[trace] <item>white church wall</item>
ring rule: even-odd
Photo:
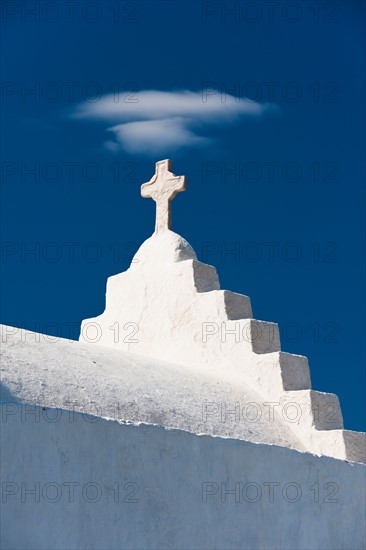
[[[6,549],[158,549],[279,549],[362,549],[365,542],[364,519],[365,509],[364,494],[365,466],[299,452],[285,448],[217,437],[195,435],[181,430],[169,430],[159,426],[126,424],[63,410],[29,407],[15,414],[2,414],[2,444],[1,453],[2,477],[1,548]]]

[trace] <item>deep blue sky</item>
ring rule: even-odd
[[[174,173],[188,175],[188,190],[174,201],[174,229],[190,241],[200,259],[217,266],[222,287],[250,295],[255,318],[279,322],[282,333],[282,350],[309,356],[313,388],[339,394],[347,429],[365,430],[364,252],[365,176],[363,156],[365,141],[364,2],[299,2],[279,4],[271,15],[267,3],[255,2],[257,12],[248,10],[245,2],[240,2],[238,14],[224,14],[233,2],[99,2],[99,15],[84,1],[75,9],[74,22],[62,1],[57,14],[51,6],[35,17],[23,8],[34,8],[35,2],[3,2],[2,45],[2,301],[1,322],[68,337],[67,323],[94,316],[103,311],[106,277],[128,268],[132,252],[154,231],[154,204],[140,197],[139,185],[152,177],[156,159],[172,157]],[[207,81],[233,95],[237,89],[260,93],[260,102],[273,101],[280,111],[264,119],[240,120],[231,125],[214,124],[200,129],[199,134],[214,139],[205,147],[188,147],[158,156],[134,155],[122,151],[113,154],[104,147],[108,124],[70,118],[70,110],[96,88],[105,94],[118,89],[152,90],[168,91],[185,90],[200,92]],[[38,163],[42,172],[38,182],[23,170]],[[96,182],[90,181],[95,173],[88,163],[98,163],[100,173]],[[273,179],[268,176],[270,162],[278,163]],[[236,166],[240,171],[238,178],[224,172]],[[76,163],[74,182],[69,175],[69,163]],[[75,98],[69,97],[70,81],[75,83]],[[36,88],[36,95],[24,95],[24,89]],[[73,262],[69,257],[70,243],[75,243]],[[37,249],[37,255],[24,255],[26,249]],[[240,256],[224,254],[237,247]],[[270,258],[268,243],[277,243]],[[114,18],[119,4],[119,22]],[[60,97],[50,100],[56,90]],[[274,92],[269,98],[269,82]]]

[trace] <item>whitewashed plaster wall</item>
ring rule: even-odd
[[[365,534],[364,466],[326,457],[317,457],[285,448],[211,436],[202,436],[152,425],[124,425],[114,421],[73,413],[71,422],[69,411],[58,412],[41,409],[22,422],[21,414],[10,414],[2,424],[1,463],[2,467],[1,548],[5,550],[56,549],[277,549],[364,549]],[[24,492],[35,488],[39,483],[39,496]],[[236,488],[236,495],[224,492]],[[57,416],[58,422],[45,421]]]

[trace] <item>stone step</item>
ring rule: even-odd
[[[193,283],[195,288],[198,293],[202,293],[220,289],[220,285],[218,276],[217,271],[215,267],[204,263],[197,260],[191,259],[176,264],[177,268],[180,270],[184,269],[192,273],[193,279]]]
[[[254,359],[253,354],[265,354],[280,351],[279,331],[277,324],[251,319],[246,319],[219,321],[219,318],[212,305],[208,300],[204,305],[209,307],[201,307],[200,312],[201,318],[200,339],[206,347],[214,351],[216,358],[222,353],[225,358],[232,364],[241,366],[247,362],[251,365]],[[223,301],[220,306],[223,307]]]
[[[342,430],[342,435],[344,443],[345,451],[345,459],[351,461],[359,462],[365,464],[366,462],[366,433],[362,432],[357,432],[349,430]]]
[[[309,369],[308,359],[306,356],[298,355],[285,352],[279,352],[278,357],[278,363],[281,373],[283,388],[285,391],[304,390],[311,389],[310,368]]]
[[[282,407],[286,407],[286,411],[287,421],[294,426],[296,424],[301,430],[304,429],[304,438],[311,427],[319,431],[328,430],[335,430],[343,428],[343,418],[338,396],[334,394],[315,391],[316,390],[305,390],[287,391],[280,399]]]
[[[220,334],[221,332],[221,341],[224,345],[227,342],[232,343],[235,336],[235,344],[249,344],[251,350],[256,354],[265,354],[280,351],[280,345],[279,328],[277,324],[264,321],[255,320],[251,319],[228,320],[221,323]],[[239,362],[242,355],[242,346],[236,346],[235,353],[238,354],[237,359]]]
[[[222,297],[224,309],[225,314],[228,320],[250,319],[253,317],[252,312],[251,302],[248,296],[225,290],[218,292],[222,293]]]
[[[229,320],[252,319],[252,311],[250,298],[244,295],[225,290],[213,290],[207,292],[201,293],[199,298],[202,304],[203,310],[207,312],[209,319],[221,322],[224,320]]]
[[[335,429],[333,430],[313,430],[307,447],[311,453],[332,457],[341,460],[346,460],[350,462],[366,463],[366,434],[361,432],[357,432],[341,429]]]
[[[340,404],[338,396],[336,394],[321,392],[312,390],[310,391],[311,401],[311,408],[313,419],[313,424],[316,430],[326,430],[343,429],[343,418]]]
[[[303,390],[311,389],[310,371],[307,357],[288,353],[280,351],[258,355],[254,367],[254,377],[257,385],[262,388],[271,399],[278,400],[286,391]]]
[[[269,322],[251,319],[249,322],[249,340],[251,343],[253,352],[257,354],[265,354],[280,351],[280,337],[278,324]]]

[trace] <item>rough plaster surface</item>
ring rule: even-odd
[[[57,422],[46,421],[44,417],[55,418],[55,411],[40,409],[37,422],[37,410],[23,422],[19,414],[10,415],[2,424],[3,444],[1,450],[3,501],[1,512],[1,547],[5,550],[120,549],[178,549],[246,549],[357,550],[365,547],[364,514],[364,466],[325,457],[318,457],[284,448],[210,436],[202,436],[156,426],[128,425],[75,413],[71,418],[65,410]]]
[[[301,450],[305,448],[291,430],[291,417],[284,419],[280,406],[272,409],[251,389],[246,387],[244,379],[236,385],[222,373],[218,375],[191,367],[185,367],[91,344],[84,344],[69,340],[49,341],[43,335],[3,326],[0,331],[2,336],[0,400],[6,403],[7,416],[32,414],[26,406],[34,404],[49,408],[57,408],[86,413],[127,422],[143,422],[187,430],[195,433],[216,435],[297,448]]]
[[[215,268],[198,261],[195,253],[187,241],[170,230],[162,230],[154,234],[142,244],[127,271],[108,278],[105,311],[97,317],[84,320],[81,328],[80,341],[105,346],[130,353],[179,364],[182,370],[194,368],[201,376],[205,373],[218,380],[223,376],[235,386],[248,388],[264,402],[279,403],[281,408],[300,411],[290,426],[294,436],[302,445],[293,447],[338,458],[361,462],[365,461],[365,434],[343,430],[343,419],[337,395],[312,390],[307,357],[281,352],[279,329],[276,323],[254,320],[250,300],[247,296],[220,289],[219,279]]]

